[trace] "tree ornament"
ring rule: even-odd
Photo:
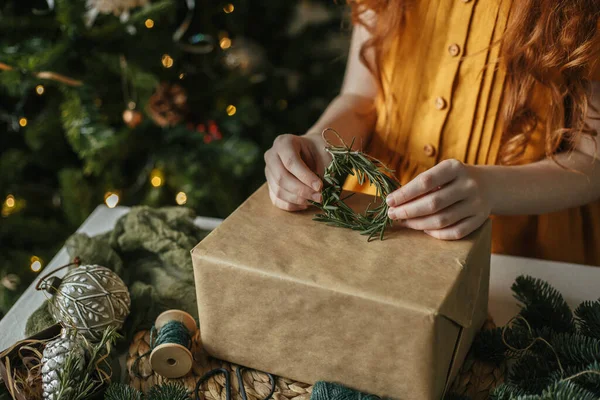
[[[37,290],[45,290],[54,296],[50,299],[50,310],[55,320],[74,328],[85,337],[91,340],[100,340],[105,330],[110,327],[121,328],[130,310],[130,296],[127,287],[118,275],[108,268],[98,265],[83,265],[71,269],[62,279],[55,276],[42,278],[38,284]],[[75,264],[79,264],[77,258]]]
[[[392,220],[388,217],[388,206],[385,200],[388,195],[401,185],[394,176],[393,171],[384,166],[382,162],[361,152],[352,149],[354,141],[348,146],[334,129],[328,128],[322,132],[323,139],[327,144],[326,150],[332,157],[331,163],[325,170],[323,178],[327,186],[322,190],[322,203],[310,202],[321,210],[323,214],[317,214],[313,220],[326,223],[329,225],[347,228],[360,231],[361,235],[368,235],[369,241],[378,236],[382,240],[386,227],[392,224]],[[348,174],[356,175],[358,181],[362,186],[366,181],[375,186],[379,204],[372,208],[368,207],[364,214],[357,213],[348,206],[341,197],[343,180]],[[325,137],[326,131],[333,131],[342,143],[341,147],[332,145]]]
[[[170,84],[163,81],[156,91],[150,98],[148,102],[148,113],[158,126],[165,127],[175,125],[184,120],[188,111],[187,106],[187,95],[184,88],[177,84]]]
[[[80,340],[75,330],[67,329],[63,328],[60,337],[48,343],[44,349],[41,361],[42,367],[42,387],[44,400],[58,400],[58,396],[62,389],[59,375],[64,373],[68,355],[73,354],[71,357],[76,357],[76,360],[81,360],[81,362],[76,362],[74,366],[76,372],[81,372],[85,356],[85,352]]]
[[[142,122],[143,118],[142,113],[134,109],[126,109],[123,113],[122,118],[123,116],[123,120],[128,127],[132,129],[136,128]]]

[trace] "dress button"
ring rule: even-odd
[[[442,110],[446,108],[447,104],[446,100],[442,97],[438,96],[440,97],[436,97],[435,102],[435,108],[438,110]]]
[[[430,144],[426,144],[423,149],[426,156],[431,157],[433,157],[435,154],[436,150],[434,146]]]
[[[460,53],[460,47],[455,42],[448,47],[448,51],[451,56],[455,57],[459,55]]]

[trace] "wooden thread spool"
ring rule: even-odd
[[[150,363],[153,370],[160,375],[167,378],[179,378],[187,374],[191,370],[193,361],[193,356],[189,348],[177,343],[162,343],[152,349],[150,356]],[[180,310],[169,310],[160,314],[155,321],[155,328],[160,336],[160,331],[168,322],[177,322],[184,325],[190,333],[190,338],[193,338],[197,331],[196,320],[189,314]]]

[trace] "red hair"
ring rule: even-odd
[[[597,0],[513,0],[510,19],[502,39],[493,45],[501,45],[501,61],[507,70],[507,82],[504,93],[502,111],[505,120],[503,144],[499,158],[500,164],[516,164],[524,153],[527,144],[538,123],[538,116],[530,106],[532,93],[537,84],[548,90],[551,100],[546,118],[546,155],[551,158],[561,149],[572,148],[582,134],[593,135],[597,134],[585,122],[588,113],[590,84],[589,69],[600,57],[600,35],[598,31],[600,16],[600,7]],[[387,38],[397,35],[405,20],[406,10],[414,0],[347,0],[351,6],[353,22],[364,26],[371,32],[371,38],[361,49],[361,60],[377,79],[381,94],[383,87],[379,66],[391,43]],[[372,10],[377,16],[377,23],[373,25],[367,24],[364,17],[367,10]],[[365,54],[368,49],[374,49],[374,63],[368,63]]]

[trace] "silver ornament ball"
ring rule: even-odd
[[[55,319],[63,324],[74,328],[82,335],[91,340],[100,340],[105,329],[109,327],[121,328],[130,311],[130,294],[125,284],[119,276],[108,268],[98,265],[83,265],[72,269],[60,280],[54,281],[53,287],[45,289],[55,293],[50,301],[51,305],[50,309]]]

